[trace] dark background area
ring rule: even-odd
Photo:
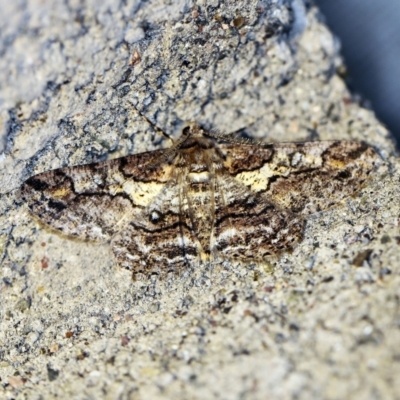
[[[390,129],[397,141],[398,147],[400,143],[400,0],[316,0],[316,3],[325,16],[328,25],[341,41],[342,49],[349,75],[349,86],[352,91],[360,94],[370,102],[379,119]]]

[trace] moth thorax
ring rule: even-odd
[[[209,171],[200,171],[198,172],[192,172],[188,173],[188,181],[191,183],[207,183],[211,181],[212,175]]]

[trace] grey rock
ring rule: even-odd
[[[400,383],[398,307],[400,281],[399,232],[399,165],[389,131],[348,91],[341,76],[344,69],[337,41],[322,22],[318,10],[307,1],[265,0],[255,2],[206,0],[168,2],[160,0],[92,3],[46,3],[29,0],[23,6],[16,2],[2,10],[0,45],[0,152],[0,257],[1,263],[0,376],[4,398],[79,398],[84,393],[87,398],[256,398],[395,398]],[[387,171],[377,174],[356,198],[309,219],[303,242],[291,253],[263,265],[215,265],[205,271],[194,270],[162,281],[131,280],[129,273],[116,268],[107,246],[70,240],[50,232],[31,219],[16,193],[22,182],[31,175],[54,168],[97,161],[167,146],[154,124],[176,138],[187,119],[230,133],[242,129],[251,137],[268,141],[289,141],[342,139],[365,140],[386,158]],[[368,249],[372,252],[359,268],[351,263],[355,257]],[[25,343],[21,333],[29,326]]]

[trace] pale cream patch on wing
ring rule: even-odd
[[[120,191],[126,192],[135,204],[141,206],[145,206],[149,205],[162,190],[165,186],[165,183],[147,182],[137,182],[132,180],[128,180],[123,183]]]
[[[265,171],[258,170],[256,171],[248,171],[239,173],[235,178],[242,183],[251,188],[252,191],[257,192],[261,191],[266,189],[268,185],[268,178],[276,174],[276,172],[272,173],[272,170],[269,170],[269,168],[265,168]]]

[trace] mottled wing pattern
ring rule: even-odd
[[[243,183],[228,175],[224,174],[216,177],[218,189],[217,199],[221,199],[216,203],[213,251],[216,257],[222,256],[229,259],[262,260],[268,256],[278,254],[284,250],[290,251],[302,237],[304,226],[304,219],[300,216],[294,214],[288,209],[284,209],[271,201],[266,193],[253,191]]]
[[[174,164],[176,154],[170,152],[170,160],[165,158],[165,151],[153,151],[105,162],[59,169],[42,173],[32,177],[23,184],[21,191],[22,199],[27,202],[31,212],[47,225],[69,236],[87,240],[104,241],[111,239],[111,247],[118,263],[121,267],[138,272],[148,273],[173,270],[177,271],[199,257],[201,249],[190,214],[189,200],[182,179],[188,171]]]
[[[262,146],[225,145],[224,150],[227,157],[225,164],[229,175],[248,186],[255,193],[265,193],[270,201],[277,205],[294,213],[305,216],[324,210],[344,199],[360,191],[369,177],[371,172],[382,163],[380,156],[369,146],[361,142],[331,141],[290,143],[278,143]]]
[[[40,218],[44,223],[66,235],[83,239],[101,241],[107,240],[129,223],[133,219],[140,218],[143,211],[146,207],[162,190],[171,177],[172,169],[167,163],[159,164],[159,159],[163,157],[164,151],[160,150],[94,164],[63,168],[38,174],[27,180],[21,188],[21,196],[27,203],[32,214]]]
[[[215,249],[229,258],[261,259],[270,254],[276,254],[284,250],[290,250],[302,238],[305,216],[323,210],[356,193],[363,187],[371,172],[381,163],[381,159],[372,148],[363,143],[355,142],[307,142],[305,143],[279,143],[261,146],[228,144],[219,146],[224,155],[224,173],[217,178],[221,194],[224,198],[223,203],[216,211],[215,230]]]
[[[111,244],[113,252],[119,265],[124,268],[146,274],[174,271],[178,271],[199,258],[201,251],[195,229],[190,218],[187,197],[184,192],[185,187],[181,182],[184,168],[176,167],[170,180],[156,198],[144,209],[137,217],[132,219],[127,227],[119,232],[113,239]]]
[[[278,254],[284,250],[290,250],[301,240],[307,215],[326,209],[345,198],[358,192],[371,173],[381,161],[372,148],[362,143],[346,142],[283,143],[259,145],[222,143],[197,129],[170,151],[153,151],[102,163],[60,169],[39,174],[27,180],[22,187],[22,197],[28,204],[31,212],[47,224],[67,235],[90,240],[111,240],[111,246],[119,266],[147,274],[154,272],[178,271],[198,259],[206,260],[219,257],[249,260],[262,260],[269,255]]]

